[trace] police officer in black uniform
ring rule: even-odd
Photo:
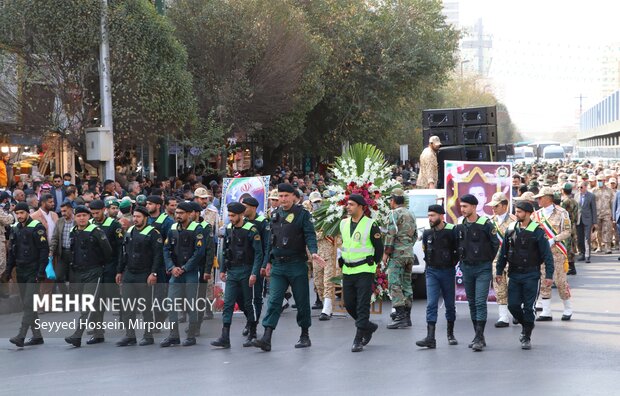
[[[261,237],[256,227],[250,222],[243,218],[243,214],[246,209],[244,205],[235,201],[227,205],[230,222],[227,227],[223,245],[224,253],[224,259],[220,271],[220,279],[226,283],[224,302],[222,335],[210,345],[226,348],[230,348],[230,327],[235,303],[239,300],[237,296],[241,295],[242,302],[241,306],[250,325],[250,330],[246,342],[242,345],[249,348],[256,337],[256,325],[257,317],[252,303],[253,289],[257,281],[263,260]]]
[[[198,291],[199,268],[204,267],[205,253],[205,236],[202,228],[198,223],[191,221],[190,217],[195,208],[188,202],[181,202],[175,212],[177,222],[173,224],[164,244],[164,259],[166,270],[170,275],[168,298],[174,301],[182,301],[188,309],[189,323],[189,330],[187,336],[182,345],[187,346],[196,345],[196,335],[199,329],[197,314],[195,307],[195,302]],[[172,326],[169,336],[160,343],[161,348],[180,344],[178,313],[174,308],[169,314],[169,320]]]
[[[486,344],[484,336],[484,331],[487,319],[487,299],[492,278],[492,263],[499,247],[499,241],[496,236],[497,231],[488,217],[477,215],[478,199],[469,193],[460,197],[460,207],[463,218],[462,223],[457,226],[457,232],[459,243],[458,249],[466,294],[468,301],[471,319],[475,330],[475,336],[470,346],[475,352],[482,351]]]
[[[205,300],[206,304],[200,306],[197,313],[198,319],[198,329],[195,336],[200,336],[200,329],[205,316],[212,318],[213,316],[210,303],[207,299],[208,282],[210,282],[215,252],[213,232],[213,227],[201,217],[202,208],[199,203],[194,201],[195,202],[191,202],[194,210],[194,221],[200,224],[203,230],[205,251],[205,261],[203,266],[199,266],[199,275],[198,298]]]
[[[444,221],[445,209],[440,205],[430,205],[428,209],[428,217],[431,228],[424,231],[422,238],[425,255],[426,269],[425,275],[426,279],[427,301],[426,315],[427,327],[427,336],[415,344],[420,347],[436,348],[435,329],[438,316],[438,302],[441,295],[445,304],[447,325],[447,336],[449,345],[457,345],[458,343],[454,335],[454,325],[456,317],[455,300],[455,266],[458,261],[457,250],[458,246],[457,235],[455,226]]]
[[[101,284],[104,267],[112,258],[112,248],[104,231],[89,222],[91,214],[90,210],[85,206],[76,206],[75,211],[75,225],[70,234],[72,258],[70,278],[74,293],[93,295],[95,299],[94,304],[95,312],[101,309],[100,302]],[[81,347],[81,338],[85,329],[84,323],[87,319],[95,322],[95,327],[100,327],[101,322],[97,322],[93,320],[94,313],[87,311],[86,307],[82,307],[75,331],[71,336],[65,338],[66,342],[76,347]],[[104,342],[104,337],[96,334],[87,341],[88,345]]]
[[[144,301],[143,318],[146,326],[153,323],[152,300],[153,287],[157,284],[157,277],[163,267],[163,240],[161,234],[152,225],[147,225],[149,214],[145,207],[137,206],[133,212],[134,225],[129,228],[124,237],[122,252],[117,270],[116,281],[118,285],[122,284],[123,298],[135,304],[138,299]],[[129,324],[136,319],[136,305],[126,305],[133,308],[125,312],[123,316],[127,335],[115,345],[122,347],[137,344],[135,329]],[[144,335],[140,342],[140,346],[150,345],[154,343],[152,332],[146,327]]]
[[[253,288],[252,304],[256,315],[257,322],[262,312],[264,287],[265,280],[264,273],[264,268],[269,260],[265,253],[269,249],[270,230],[269,219],[262,215],[257,215],[257,210],[259,203],[256,198],[249,196],[247,197],[242,197],[240,201],[246,208],[244,215],[248,221],[250,221],[257,228],[260,235],[263,247],[263,261],[261,269],[256,282]],[[245,336],[249,336],[250,325],[248,321],[242,334]],[[237,303],[241,306],[241,303],[238,299]]]
[[[4,278],[11,279],[13,268],[16,268],[16,272],[23,312],[21,326],[18,335],[9,339],[10,343],[20,347],[44,344],[40,329],[34,324],[38,317],[37,311],[33,309],[33,296],[38,293],[38,281],[45,279],[45,269],[48,259],[49,248],[45,227],[38,221],[31,218],[29,214],[29,206],[25,203],[18,203],[15,207],[14,212],[18,222],[11,227],[8,259],[6,272]],[[32,338],[25,342],[25,338],[29,327],[32,328]]]
[[[105,203],[101,200],[94,200],[88,205],[91,212],[91,223],[100,228],[106,235],[112,249],[112,255],[109,261],[105,264],[102,276],[101,287],[101,298],[119,298],[120,294],[119,287],[115,281],[119,259],[123,241],[123,232],[122,225],[116,220],[105,215]],[[91,320],[95,321],[102,322],[104,318],[104,310],[99,310],[92,315]],[[104,330],[92,332],[96,338],[103,338]]]
[[[553,281],[554,265],[553,256],[544,232],[538,223],[531,220],[531,215],[534,211],[533,205],[526,201],[517,201],[515,205],[518,223],[511,224],[508,228],[504,238],[496,266],[497,274],[502,274],[508,262],[508,276],[510,280],[508,284],[508,308],[512,315],[522,326],[522,332],[520,338],[521,348],[527,350],[531,349],[531,334],[534,327],[535,314],[534,307],[540,285],[540,266],[544,261],[545,269],[545,284],[550,287]],[[502,276],[495,276],[499,284]]]

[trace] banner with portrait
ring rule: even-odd
[[[477,212],[479,216],[493,217],[493,208],[487,205],[492,199],[493,194],[497,192],[503,192],[509,200],[508,208],[511,209],[511,184],[512,164],[500,162],[445,161],[444,166],[445,205],[446,215],[446,221],[455,225],[461,223],[462,219],[458,198],[465,194],[473,194],[478,200]],[[462,274],[459,266],[457,266],[456,283],[456,302],[467,301]],[[491,284],[487,302],[496,302],[495,292]]]
[[[232,178],[223,178],[222,201],[220,211],[222,222],[226,227],[230,221],[228,217],[227,205],[232,202],[239,202],[242,198],[251,196],[257,200],[259,204],[257,211],[257,215],[264,215],[267,208],[270,176],[253,176],[255,177]]]

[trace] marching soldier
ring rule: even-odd
[[[483,350],[486,345],[484,334],[487,318],[487,300],[492,277],[492,263],[497,253],[499,246],[496,229],[488,218],[477,214],[478,199],[469,193],[460,197],[460,207],[463,218],[462,223],[457,226],[458,242],[458,249],[463,277],[471,318],[475,331],[475,337],[469,345],[475,352]]]
[[[412,326],[411,319],[411,312],[413,293],[411,282],[411,273],[413,262],[413,246],[417,238],[416,220],[405,205],[404,191],[397,187],[393,191],[390,201],[390,206],[392,210],[390,214],[383,258],[383,262],[387,263],[389,292],[392,300],[392,305],[396,310],[396,314],[391,324],[387,325],[387,329],[396,329]]]
[[[364,214],[367,204],[362,195],[352,194],[348,197],[347,206],[347,212],[349,216],[340,222],[340,231],[342,238],[342,256],[340,260],[343,276],[343,295],[346,311],[355,319],[356,333],[351,350],[353,352],[361,352],[371,339],[373,334],[379,326],[369,320],[372,286],[376,273],[377,264],[381,259],[384,252],[381,231],[374,221]]]
[[[612,221],[612,206],[614,198],[614,194],[612,190],[605,185],[605,177],[603,174],[599,174],[596,178],[597,186],[592,191],[595,197],[597,212],[597,223],[596,232],[597,230],[599,244],[598,251],[603,252],[606,254],[611,254],[611,238],[614,231]]]
[[[152,288],[157,282],[157,278],[163,266],[163,240],[161,235],[153,226],[147,225],[149,214],[147,209],[139,205],[133,211],[134,225],[129,228],[124,237],[122,253],[117,270],[116,281],[118,285],[122,284],[123,298],[130,301],[140,299],[146,302],[142,315],[147,328],[139,345],[141,346],[152,345],[154,341],[152,333],[148,329],[148,325],[153,323],[152,300]],[[136,311],[135,307],[124,313],[123,317],[126,327],[126,336],[115,345],[122,347],[137,344],[135,329],[128,324],[136,318]]]
[[[92,217],[90,222],[100,228],[105,233],[109,243],[112,248],[112,255],[109,261],[105,265],[102,276],[100,297],[104,299],[107,298],[116,298],[120,297],[119,288],[115,281],[120,253],[123,241],[123,230],[121,225],[116,219],[105,216],[105,205],[103,201],[99,200],[93,200],[89,206]],[[102,322],[104,317],[104,312],[101,310],[95,312],[90,320]],[[103,338],[104,330],[92,332],[95,336]]]
[[[70,234],[71,242],[72,261],[70,275],[70,284],[76,287],[75,294],[94,295],[95,313],[88,311],[82,306],[79,321],[79,326],[71,336],[65,338],[66,342],[76,347],[81,347],[81,338],[85,329],[84,322],[88,319],[95,322],[95,328],[100,328],[101,321],[92,318],[102,318],[102,315],[95,315],[96,311],[101,310],[100,301],[101,285],[104,268],[112,260],[112,248],[104,231],[89,221],[91,214],[90,209],[85,206],[76,206],[75,211],[75,225]],[[98,333],[87,340],[88,345],[104,342],[104,337]]]
[[[497,192],[492,197],[492,201],[486,205],[493,208],[494,215],[490,219],[496,230],[496,235],[501,247],[506,230],[511,223],[516,220],[508,211],[508,199],[505,194],[501,192]],[[499,256],[496,256],[492,267],[494,284],[493,285],[496,295],[496,299],[498,306],[499,314],[499,318],[495,325],[496,328],[509,327],[509,320],[507,302],[507,273],[500,274],[503,281],[498,283],[494,280],[498,278],[495,272],[497,260]]]
[[[192,204],[188,202],[180,202],[175,212],[177,222],[173,224],[164,244],[164,260],[167,272],[171,274],[169,283],[168,296],[173,302],[183,298],[188,308],[194,308],[196,298],[198,290],[199,267],[204,266],[205,254],[205,238],[202,227],[198,223],[190,221],[190,217],[194,209]],[[168,316],[172,327],[169,336],[160,343],[161,348],[180,344],[178,312],[173,309]],[[189,330],[187,336],[182,345],[187,346],[196,345],[196,335],[199,329],[196,309],[189,309]]]
[[[454,335],[454,323],[456,318],[455,299],[455,278],[456,272],[455,267],[458,261],[457,249],[458,243],[455,225],[444,222],[445,209],[440,205],[430,205],[428,209],[428,216],[430,229],[424,231],[422,239],[425,254],[426,272],[427,306],[426,310],[427,336],[422,340],[415,342],[418,347],[436,348],[435,330],[438,314],[438,303],[440,294],[445,304],[447,325],[447,336],[449,345],[457,345],[458,343]]]
[[[269,247],[270,230],[269,221],[266,217],[257,215],[257,209],[259,205],[258,201],[252,197],[242,198],[241,202],[245,207],[244,215],[257,229],[261,239],[262,243],[263,262],[261,263],[260,270],[266,266],[267,262],[267,258],[265,254]],[[255,322],[259,320],[262,311],[263,299],[263,289],[265,277],[259,273],[265,271],[259,271],[256,282],[252,288],[253,294],[251,299],[254,311],[256,315]],[[250,331],[250,325],[249,320],[243,332],[243,336],[248,336]],[[241,308],[244,302],[239,299],[238,297],[237,302]],[[255,334],[253,338],[257,338]]]
[[[230,222],[227,227],[223,245],[224,253],[224,260],[220,272],[220,279],[226,283],[224,302],[222,335],[210,345],[226,348],[230,348],[230,328],[234,306],[241,294],[243,303],[242,307],[250,327],[247,339],[243,346],[250,347],[256,338],[256,332],[257,314],[252,301],[260,270],[263,263],[263,247],[260,232],[252,222],[245,220],[243,214],[247,207],[240,203],[233,202],[227,205]]]
[[[510,280],[508,287],[508,307],[512,315],[522,326],[522,332],[520,338],[521,348],[527,350],[531,349],[531,334],[534,327],[535,312],[534,307],[540,284],[541,261],[545,264],[544,271],[545,277],[544,281],[545,287],[550,287],[553,281],[554,261],[545,233],[538,223],[531,221],[531,214],[534,210],[532,204],[526,201],[519,201],[515,204],[518,223],[512,223],[506,232],[497,262],[496,274],[502,274],[509,262],[508,273]],[[501,283],[505,281],[502,275],[496,275],[496,282]]]
[[[2,276],[7,279],[11,279],[13,268],[15,268],[22,306],[23,315],[19,332],[16,336],[9,339],[10,343],[20,347],[44,344],[40,329],[34,324],[38,317],[37,311],[33,309],[33,296],[38,293],[38,281],[45,279],[45,268],[48,261],[49,248],[46,229],[40,222],[31,218],[29,214],[29,206],[25,203],[21,202],[15,205],[14,212],[18,222],[11,227],[9,253],[6,271]],[[24,340],[30,327],[32,331],[32,338],[27,341]]]
[[[568,212],[571,224],[571,232],[570,245],[568,248],[568,260],[569,270],[566,275],[577,275],[575,264],[575,257],[577,246],[577,226],[579,214],[578,202],[572,197],[572,190],[573,186],[571,183],[567,183],[563,186],[562,193],[561,207]]]
[[[568,212],[553,203],[554,192],[551,187],[543,187],[538,195],[534,196],[538,199],[540,209],[533,214],[533,220],[540,224],[544,231],[553,255],[554,263],[554,271],[553,278],[564,307],[562,318],[563,322],[571,319],[572,315],[572,307],[570,299],[570,289],[567,280],[565,267],[564,265],[567,260],[567,250],[566,241],[570,238],[572,229]],[[540,291],[542,299],[542,311],[536,321],[551,321],[551,285],[543,284]],[[541,273],[542,278],[545,273]]]
[[[282,309],[282,303],[286,289],[291,285],[297,308],[297,322],[301,329],[301,335],[294,348],[304,348],[312,346],[308,331],[311,324],[311,313],[309,301],[309,285],[306,246],[317,264],[324,265],[323,261],[317,253],[316,233],[309,213],[300,206],[295,205],[295,190],[292,185],[281,183],[278,187],[278,196],[280,205],[272,212],[270,225],[271,231],[271,241],[268,252],[269,260],[266,266],[266,276],[270,278],[270,291],[267,312],[262,322],[265,329],[263,337],[254,341],[253,346],[260,348],[264,351],[270,351],[272,331],[276,328]]]

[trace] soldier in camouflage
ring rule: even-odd
[[[387,263],[389,291],[392,301],[392,306],[397,310],[392,322],[386,328],[395,329],[412,326],[410,317],[413,293],[411,283],[411,273],[413,262],[413,246],[417,238],[417,231],[415,218],[405,205],[404,191],[397,187],[392,193],[390,204],[392,210],[389,216],[388,230],[385,241],[385,252],[382,260]]]
[[[537,210],[532,216],[533,220],[540,224],[545,232],[547,238],[551,249],[554,261],[554,273],[553,278],[564,307],[562,318],[563,322],[571,319],[572,315],[572,309],[570,289],[567,280],[564,264],[567,259],[565,246],[566,242],[571,237],[571,224],[568,212],[553,203],[554,192],[551,187],[543,187],[536,196],[541,209]],[[551,321],[551,286],[543,284],[540,290],[540,294],[542,298],[542,311],[536,321]],[[544,278],[544,272],[541,272],[541,278]]]
[[[570,246],[568,246],[568,260],[569,270],[566,275],[576,275],[575,261],[575,257],[577,245],[577,232],[576,228],[578,217],[578,203],[572,196],[572,190],[573,186],[570,182],[563,185],[562,194],[561,207],[568,212],[571,224],[571,231]]]
[[[614,194],[612,190],[605,185],[605,175],[599,174],[596,178],[597,182],[597,186],[592,192],[595,196],[598,219],[597,220],[597,230],[599,251],[607,254],[611,254],[611,239],[613,231],[612,216],[612,206],[614,198]]]

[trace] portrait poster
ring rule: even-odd
[[[477,214],[490,218],[494,215],[493,208],[487,205],[491,200],[493,195],[497,192],[503,192],[509,200],[508,208],[511,208],[511,183],[512,167],[511,163],[493,162],[444,161],[444,176],[446,221],[456,225],[462,222],[459,197],[465,194],[472,194],[478,199]],[[456,302],[462,302],[467,301],[460,264],[456,267]],[[496,302],[495,292],[491,284],[487,302]]]
[[[228,226],[229,221],[227,209],[227,205],[232,202],[239,202],[242,198],[252,196],[258,201],[257,215],[264,215],[266,210],[266,205],[268,197],[270,176],[253,176],[255,177],[231,178],[224,178],[223,181],[222,195],[223,201],[221,205],[220,212],[221,218],[224,226]]]

